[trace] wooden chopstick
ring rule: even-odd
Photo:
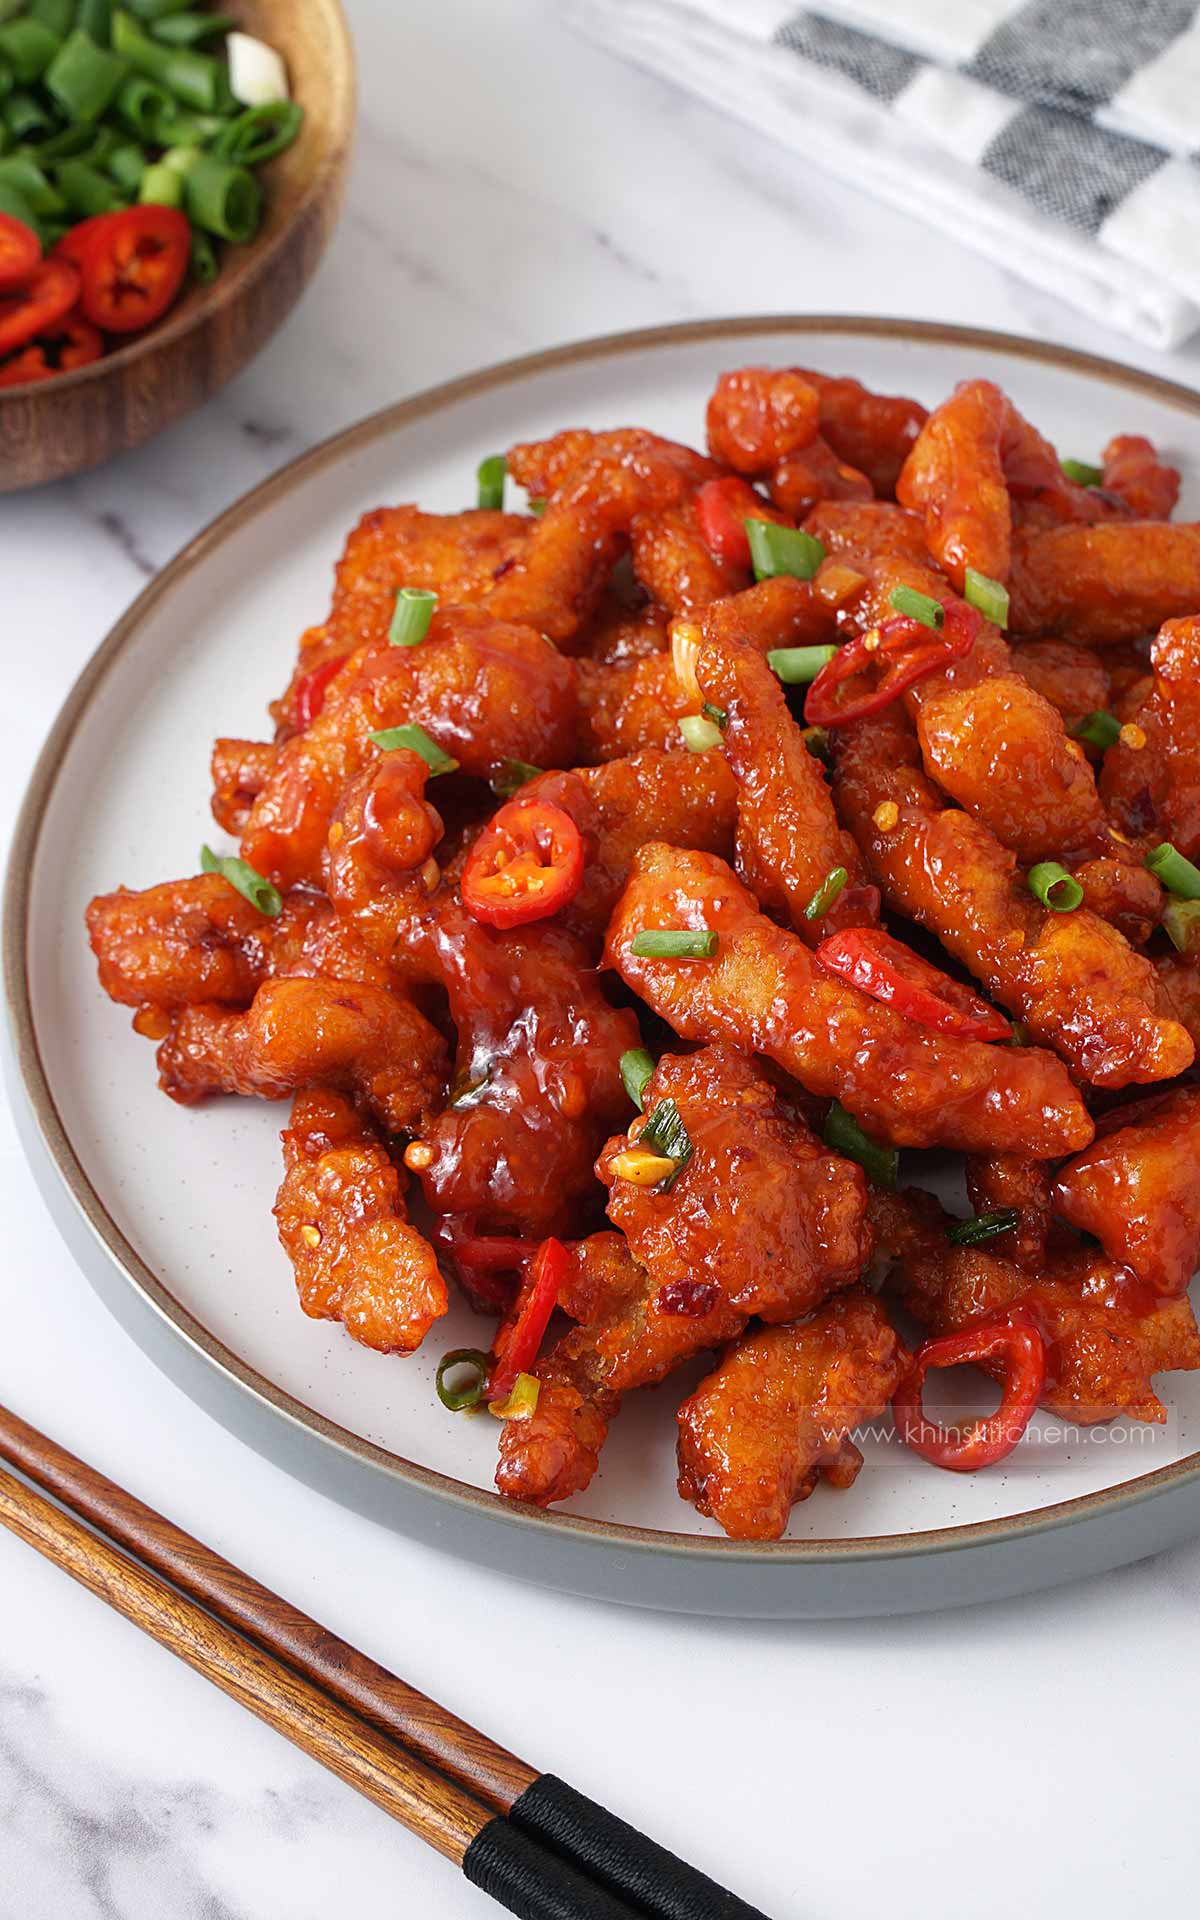
[[[206,1611],[200,1616],[214,1629],[218,1622],[275,1662],[284,1662],[294,1678],[351,1721],[359,1736],[382,1737],[390,1755],[401,1750],[424,1781],[436,1767],[448,1789],[459,1789],[458,1821],[465,1790],[487,1836],[463,1851],[468,1877],[506,1843],[506,1833],[556,1857],[573,1878],[624,1903],[614,1910],[656,1920],[766,1920],[755,1909],[557,1777],[536,1769],[346,1642],[9,1411],[0,1406],[0,1456],[103,1534],[105,1543],[82,1528],[83,1541],[108,1548],[114,1541],[150,1570],[170,1581],[176,1607],[185,1595]],[[54,1551],[56,1533],[36,1539],[7,1515],[13,1486],[29,1501],[38,1499],[19,1483],[6,1481],[0,1519],[185,1658],[191,1656]],[[386,1809],[428,1838],[397,1806]],[[565,1907],[574,1920],[593,1909]],[[373,1799],[370,1786],[341,1773]],[[270,1722],[292,1739],[290,1727],[271,1717]],[[321,1751],[305,1748],[340,1772]],[[220,1686],[222,1679],[201,1667]]]

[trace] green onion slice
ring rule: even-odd
[[[964,599],[990,621],[1000,627],[1007,627],[1009,618],[1009,593],[1004,585],[968,565],[964,575]]]
[[[426,763],[432,775],[436,776],[452,772],[460,766],[459,761],[445,752],[419,724],[409,723],[392,728],[371,732],[370,739],[385,752],[405,748],[418,754]]]
[[[436,1390],[441,1403],[450,1411],[459,1412],[477,1407],[484,1398],[491,1365],[490,1355],[478,1349],[455,1349],[444,1354],[436,1370],[435,1382]],[[457,1388],[447,1382],[447,1374],[462,1367],[470,1367],[474,1376]]]
[[[403,587],[398,591],[393,615],[389,630],[389,642],[396,646],[415,646],[424,639],[437,605],[437,594],[429,590]]]
[[[209,14],[182,11],[176,14],[163,16],[153,24],[151,30],[155,38],[169,45],[188,47],[227,33],[238,28],[241,23],[231,15],[215,13]]]
[[[1200,901],[1200,869],[1167,841],[1155,847],[1146,857],[1145,864],[1171,894],[1184,901]]]
[[[907,586],[897,586],[890,595],[890,604],[896,612],[907,616],[933,629],[943,628],[945,619],[945,609],[942,603],[933,598]]]
[[[699,929],[649,929],[636,934],[631,945],[631,952],[636,957],[680,959],[685,958],[710,958],[718,952],[719,936],[715,930]]]
[[[972,1247],[981,1245],[1014,1229],[1020,1223],[1020,1211],[1015,1208],[1002,1208],[976,1215],[955,1224],[947,1230],[946,1238],[951,1245],[959,1247]]]
[[[507,465],[505,456],[498,454],[487,457],[480,462],[477,470],[478,508],[499,510],[503,508]]]
[[[240,245],[248,243],[257,231],[262,212],[262,187],[248,168],[219,159],[210,153],[199,153],[185,177],[185,207],[191,222],[218,237]]]
[[[821,541],[801,530],[779,526],[769,521],[749,517],[744,520],[756,580],[762,580],[779,575],[788,575],[805,580],[813,576],[826,556],[826,551]]]
[[[1185,901],[1172,898],[1163,910],[1162,925],[1177,950],[1184,953],[1200,950],[1200,901]]]
[[[651,1054],[644,1048],[628,1049],[622,1054],[619,1064],[622,1083],[630,1099],[639,1109],[643,1109],[645,1089],[654,1071],[655,1063]]]
[[[530,781],[540,776],[544,769],[517,759],[507,759],[491,777],[490,784],[498,796],[508,799]]]
[[[1083,899],[1083,888],[1067,869],[1057,862],[1047,861],[1035,865],[1027,874],[1027,883],[1030,890],[1043,905],[1056,912],[1070,912],[1078,908]]]
[[[702,715],[722,731],[727,727],[728,715],[725,709],[709,701],[705,701],[702,708]]]
[[[540,1394],[540,1382],[536,1376],[526,1372],[519,1372],[507,1397],[503,1400],[489,1402],[489,1411],[499,1419],[528,1418],[536,1411]]]
[[[222,127],[213,140],[212,151],[218,158],[232,161],[242,166],[256,167],[288,148],[296,140],[304,118],[304,109],[295,101],[278,101],[249,108]]]
[[[547,499],[543,497],[532,497],[527,500],[527,509],[532,516],[540,518],[545,513],[548,503]]]
[[[857,1162],[877,1185],[893,1191],[897,1184],[899,1157],[897,1149],[882,1146],[867,1136],[854,1117],[835,1099],[830,1106],[823,1134],[825,1143],[836,1152]]]
[[[813,922],[823,918],[848,883],[848,872],[843,866],[837,866],[828,873],[813,894],[804,911],[806,920]]]
[[[97,121],[111,103],[129,73],[125,62],[106,50],[97,46],[85,31],[77,28],[65,41],[45,72],[43,83],[67,119],[73,123],[91,123]]]
[[[201,850],[200,861],[202,872],[219,874],[264,916],[272,918],[278,916],[282,908],[282,897],[278,889],[240,857],[216,855],[206,843]]]
[[[1066,477],[1085,487],[1100,487],[1103,481],[1103,473],[1101,469],[1093,465],[1071,458],[1060,460],[1061,470]]]
[[[675,1171],[658,1184],[657,1192],[668,1192],[693,1156],[694,1149],[686,1128],[673,1098],[668,1097],[658,1102],[642,1129],[636,1144],[675,1162]]]
[[[1093,710],[1083,717],[1071,730],[1074,737],[1104,750],[1112,746],[1118,740],[1122,725],[1113,714],[1105,710]]]
[[[834,658],[839,649],[835,644],[823,644],[770,650],[767,654],[768,664],[782,683],[789,685],[807,684],[813,681],[825,665]]]
[[[679,723],[679,731],[690,752],[701,753],[721,744],[721,728],[702,714],[684,716]]]

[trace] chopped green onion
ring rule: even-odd
[[[277,888],[245,861],[235,856],[218,856],[205,844],[201,850],[200,863],[203,872],[220,874],[251,904],[266,917],[275,918],[282,909],[282,897]]]
[[[32,207],[21,193],[0,178],[0,214],[6,214],[37,232],[42,232],[42,226]]]
[[[125,205],[126,201],[116,184],[82,159],[67,159],[57,165],[57,180],[69,211],[79,218],[85,218],[115,210]]]
[[[126,0],[129,10],[144,22],[152,23],[168,15],[188,10],[192,5],[192,0]]]
[[[768,664],[782,683],[789,685],[806,684],[814,680],[822,669],[834,658],[838,651],[838,646],[831,644],[769,650],[766,656]]]
[[[36,161],[26,155],[15,153],[0,160],[0,183],[14,190],[25,200],[35,216],[56,216],[67,213],[67,202],[52,184]]]
[[[1200,870],[1168,841],[1155,847],[1146,857],[1145,865],[1170,893],[1183,900],[1190,901],[1200,900]]]
[[[199,284],[206,285],[215,280],[219,272],[219,263],[211,239],[197,228],[191,230],[191,246],[190,265],[192,274]]]
[[[68,120],[74,123],[94,123],[107,110],[128,74],[126,63],[110,52],[97,46],[86,32],[78,28],[66,40],[45,73],[44,84],[55,99]]]
[[[1120,736],[1121,724],[1115,716],[1106,710],[1093,710],[1083,717],[1071,730],[1073,737],[1104,750],[1112,746]]]
[[[75,0],[29,0],[27,11],[30,17],[46,27],[60,39],[65,39],[75,25]]]
[[[530,514],[539,518],[545,513],[548,503],[547,499],[543,497],[532,497],[527,500],[527,508]]]
[[[247,168],[217,159],[212,154],[200,153],[185,177],[186,210],[192,222],[218,237],[244,245],[255,235],[261,218],[262,189],[254,174]]]
[[[140,204],[154,204],[177,208],[182,205],[184,194],[184,176],[175,168],[165,162],[159,162],[145,169],[137,189],[137,196]]]
[[[635,935],[631,945],[631,952],[636,957],[678,959],[683,958],[710,958],[718,952],[719,936],[715,930],[697,929],[649,929]]]
[[[389,629],[389,641],[391,645],[409,647],[418,645],[425,637],[437,605],[437,594],[429,590],[416,588],[400,588],[397,594],[394,612]]]
[[[76,26],[88,34],[98,47],[107,48],[111,43],[112,0],[78,0],[75,21]]]
[[[185,105],[203,113],[230,111],[234,103],[225,68],[216,59],[188,48],[173,48],[165,46],[146,35],[129,13],[119,10],[112,17],[112,49],[138,74],[160,85]]]
[[[623,1085],[630,1099],[639,1109],[643,1109],[645,1089],[655,1069],[655,1061],[645,1048],[628,1049],[620,1058],[619,1067]]]
[[[150,106],[150,138],[159,146],[199,148],[207,147],[228,123],[221,115],[195,113],[181,107],[166,95],[166,106]]]
[[[137,193],[148,166],[147,156],[140,145],[127,141],[120,141],[110,149],[105,158],[104,164],[109,174],[125,192],[132,195]]]
[[[436,1392],[442,1404],[450,1411],[459,1412],[477,1407],[485,1397],[487,1382],[491,1367],[491,1355],[476,1349],[456,1349],[446,1353],[438,1365],[435,1378]],[[474,1378],[457,1389],[447,1383],[446,1375],[462,1366],[473,1369]]]
[[[12,90],[15,84],[15,77],[10,66],[0,59],[0,99],[6,97]]]
[[[1009,618],[1009,593],[1004,585],[990,577],[968,566],[964,575],[964,599],[990,621],[1000,627],[1007,627]]]
[[[140,140],[153,140],[158,144],[169,144],[169,138],[162,137],[161,122],[175,111],[171,96],[160,86],[140,75],[132,75],[121,85],[115,97],[114,111],[118,119]]]
[[[292,101],[282,101],[247,109],[224,126],[213,141],[212,151],[219,157],[246,166],[258,166],[283,151],[295,141],[304,119],[304,108]]]
[[[831,1103],[824,1130],[824,1141],[834,1151],[857,1162],[877,1185],[893,1191],[897,1184],[899,1157],[896,1149],[883,1147],[867,1136],[854,1118],[837,1100]]]
[[[1177,950],[1186,953],[1200,948],[1200,901],[1185,901],[1173,898],[1168,901],[1162,915],[1162,925]]]
[[[848,871],[842,866],[837,866],[828,873],[813,894],[804,911],[806,920],[813,922],[823,918],[848,883]]]
[[[958,1247],[972,1247],[981,1245],[1012,1230],[1020,1224],[1020,1211],[1015,1208],[1002,1208],[983,1213],[956,1223],[947,1229],[946,1238],[951,1245]]]
[[[802,530],[779,526],[771,522],[755,518],[746,518],[744,524],[750,548],[755,577],[759,581],[779,575],[787,575],[806,580],[813,576],[824,559],[826,550],[820,541]]]
[[[1055,912],[1071,912],[1078,908],[1083,899],[1083,888],[1067,869],[1057,862],[1048,861],[1036,864],[1027,874],[1027,884],[1030,890],[1043,905]]]
[[[636,1145],[675,1162],[675,1171],[658,1184],[658,1192],[668,1192],[692,1158],[694,1149],[689,1135],[673,1098],[668,1097],[658,1102],[638,1137]]]
[[[507,1397],[503,1401],[489,1401],[489,1411],[499,1419],[528,1418],[536,1411],[540,1394],[540,1383],[537,1377],[527,1372],[519,1372]]]
[[[182,12],[172,15],[164,16],[152,24],[151,29],[154,38],[166,44],[179,47],[190,47],[210,38],[226,34],[239,24],[232,15],[214,13],[210,14]]]
[[[726,710],[711,702],[705,701],[702,708],[703,716],[709,720],[718,728],[723,731],[727,725],[728,717]]]
[[[416,753],[427,763],[433,777],[455,771],[460,763],[441,748],[422,727],[414,722],[370,733],[370,739],[384,751],[405,748]]]
[[[16,140],[23,141],[52,126],[52,120],[39,101],[31,93],[19,88],[8,93],[3,103],[3,117],[8,130]]]
[[[890,596],[890,604],[896,612],[909,617],[930,628],[939,629],[944,626],[945,609],[940,601],[904,585],[894,588]]]
[[[1061,470],[1066,477],[1085,487],[1100,487],[1103,481],[1103,473],[1101,469],[1091,464],[1068,458],[1060,461]]]
[[[507,465],[505,456],[497,454],[485,458],[479,465],[477,471],[478,505],[480,509],[503,509]]]
[[[23,16],[0,28],[0,53],[18,81],[27,84],[40,78],[59,52],[62,42],[58,35],[35,19]]]
[[[721,743],[721,731],[718,725],[702,715],[686,715],[679,721],[679,730],[689,751],[699,753],[707,751]]]
[[[490,785],[500,797],[509,798],[530,781],[540,776],[543,769],[516,759],[508,759],[503,762],[499,770],[491,776]]]

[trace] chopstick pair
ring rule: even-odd
[[[0,1471],[0,1523],[459,1866],[468,1880],[524,1920],[763,1920],[762,1914],[557,1777],[541,1773],[337,1636],[1,1406],[0,1457],[52,1496],[57,1506],[12,1475]]]

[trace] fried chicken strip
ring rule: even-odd
[[[1063,526],[1049,531],[1017,535],[1014,545],[1010,592],[1010,628],[1015,637],[1028,638],[1063,636],[1078,644],[1108,647],[1158,629],[1165,621],[1193,614],[1200,605],[1200,524],[1116,520],[1091,526]]]
[[[1200,615],[1166,621],[1151,645],[1152,687],[1136,711],[1132,738],[1118,740],[1106,753],[1099,783],[1101,795],[1119,825],[1132,839],[1168,840],[1190,859],[1200,853]]]
[[[1104,1131],[1090,1147],[1060,1169],[1054,1188],[1055,1207],[1073,1226],[1096,1237],[1110,1258],[1123,1264],[1160,1295],[1175,1296],[1185,1292],[1200,1262],[1200,1088],[1180,1089],[1138,1106],[1126,1122]]]

